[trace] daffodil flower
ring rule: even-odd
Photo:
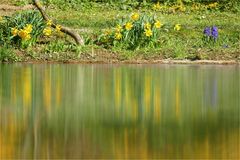
[[[29,33],[25,38],[25,40],[30,40],[31,39],[31,35]]]
[[[122,26],[118,24],[115,29],[116,31],[117,32],[121,32],[122,30]]]
[[[160,21],[158,19],[154,24],[155,28],[157,28],[157,29],[161,28],[162,25]]]
[[[61,27],[62,29],[61,25],[56,25],[56,30],[57,32],[61,32]]]
[[[29,35],[32,31],[33,27],[31,24],[27,24],[24,28],[24,29]]]
[[[139,18],[139,14],[137,13],[133,13],[131,17],[131,18],[133,21],[137,21]]]
[[[151,24],[148,22],[144,24],[144,28],[149,30],[150,28],[151,30]]]
[[[116,33],[115,34],[115,38],[116,40],[120,40],[122,38],[122,34],[118,32]]]
[[[52,33],[52,31],[50,27],[47,27],[43,30],[43,34],[46,36],[50,36]]]
[[[159,2],[153,5],[153,10],[155,10],[156,11],[161,9],[160,3]]]
[[[47,22],[47,26],[51,26],[52,24],[52,20],[48,20]]]
[[[13,36],[17,36],[19,31],[16,27],[15,27],[11,29],[11,33]]]
[[[150,37],[154,34],[153,33],[151,29],[145,29],[144,35],[145,33],[146,37]]]
[[[125,26],[126,30],[131,30],[133,26],[131,22],[127,22]]]
[[[218,4],[217,2],[213,3],[212,3],[208,5],[210,9],[211,8],[216,8]]]
[[[174,26],[174,30],[179,31],[181,28],[181,24],[177,24]]]
[[[181,12],[185,12],[186,11],[186,7],[183,6],[185,5],[181,5],[180,4],[179,9]]]
[[[31,39],[31,36],[26,30],[22,29],[18,32],[18,36],[23,40],[27,40]]]

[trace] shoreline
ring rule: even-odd
[[[188,60],[173,60],[168,59],[164,60],[125,60],[121,61],[117,60],[102,61],[98,60],[97,61],[91,60],[81,60],[57,61],[34,61],[12,62],[14,63],[8,62],[0,62],[0,64],[104,64],[108,65],[115,64],[129,65],[134,64],[149,64],[147,65],[156,64],[169,64],[188,65],[240,65],[240,61],[232,60],[219,60],[221,61],[213,60],[198,60],[194,61]]]

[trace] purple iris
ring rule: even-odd
[[[205,36],[209,36],[207,37],[211,36],[211,28],[210,27],[206,27],[203,32]]]
[[[215,26],[213,26],[211,32],[211,34],[215,41],[218,37],[218,28]]]

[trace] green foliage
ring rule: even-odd
[[[45,46],[44,51],[46,53],[50,54],[57,53],[72,52],[78,52],[79,46],[69,43],[64,42],[66,41],[58,40],[54,40],[56,41],[51,41],[50,43]]]
[[[21,6],[29,4],[33,1],[31,0],[13,0],[15,1],[15,5]]]
[[[2,45],[9,44],[14,46],[15,45],[19,47],[25,48],[36,43],[37,39],[42,35],[42,32],[45,26],[45,24],[40,14],[36,11],[29,11],[25,12],[22,12],[18,13],[11,17],[5,17],[3,18],[3,22],[0,23],[0,36],[1,34],[0,41],[0,45]]]
[[[155,16],[144,14],[139,15],[138,13],[133,13],[130,18],[125,19],[125,18],[122,19],[118,21],[116,26],[115,28],[110,30],[106,30],[105,33],[101,34],[98,39],[97,43],[103,44],[105,46],[115,46],[127,49],[135,50],[136,49],[147,47],[155,48],[159,46],[158,40],[162,24],[161,23]]]
[[[47,46],[46,44],[45,52],[49,53],[53,53],[56,52],[57,53],[58,52],[62,52],[67,51],[68,47],[63,41],[52,41],[54,42],[50,42]]]
[[[13,51],[5,46],[1,47],[0,45],[0,62],[11,62],[18,61],[18,57],[15,55]]]

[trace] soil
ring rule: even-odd
[[[103,61],[97,60],[70,60],[61,62],[57,61],[45,60],[47,61],[42,60],[42,61],[37,60],[35,61],[30,61],[22,62],[20,63],[33,64],[40,64],[44,63],[55,64],[63,64],[61,63],[70,64],[176,64],[189,65],[187,64],[194,65],[202,65],[200,64],[209,65],[240,65],[240,62],[236,61],[222,61],[204,60],[193,61],[187,60],[172,60],[168,59],[170,60],[137,60],[139,61],[133,60],[126,60],[122,61],[114,60],[101,60]]]
[[[0,4],[0,16],[7,16],[12,14],[16,12],[16,11],[25,10],[33,9],[34,7],[33,5],[17,6],[10,5],[6,4]]]
[[[36,60],[32,59],[28,59],[24,62],[22,63],[54,63],[81,64],[203,64],[226,65],[240,65],[240,61],[232,60],[198,60],[194,61],[190,60],[184,60],[164,59],[138,59],[136,58],[128,60],[124,60],[122,59],[118,56],[112,53],[107,52],[103,54],[102,52],[97,56],[92,56],[88,54],[86,55],[82,55],[79,59],[73,60],[75,59],[59,60],[52,60],[47,58],[45,59],[40,59]]]

